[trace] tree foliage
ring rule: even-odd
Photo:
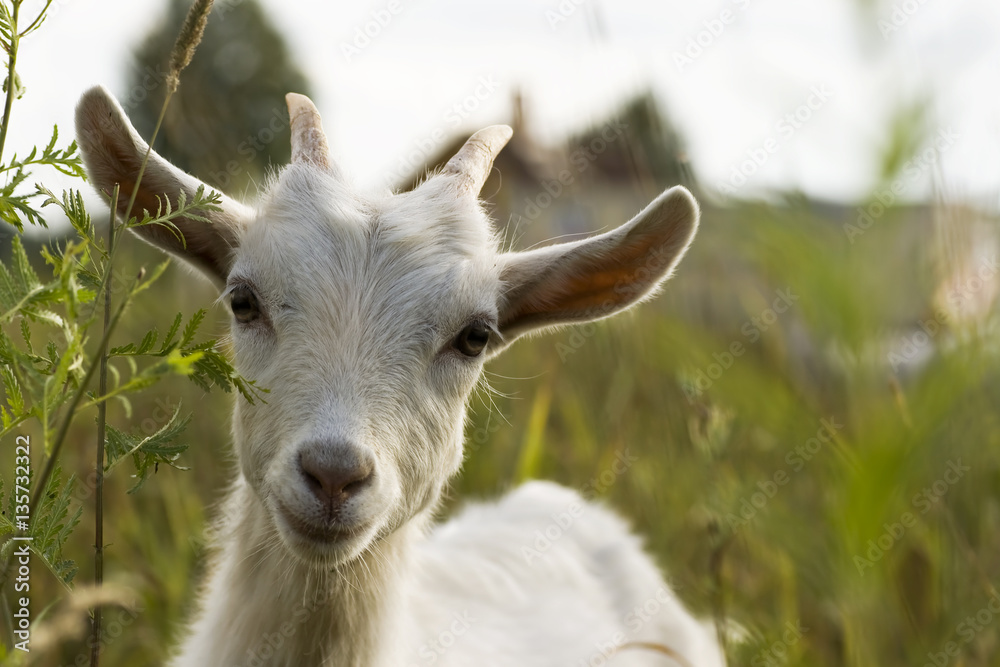
[[[282,36],[277,32],[256,0],[247,1],[221,4],[210,18],[201,44],[185,73],[184,83],[174,96],[155,148],[171,162],[217,188],[238,194],[264,180],[269,166],[285,164],[290,156],[290,139],[284,95],[291,91],[309,94],[307,81],[292,60]],[[124,103],[138,130],[148,137],[159,116],[165,85],[146,91],[162,79],[178,29],[182,23],[188,4],[183,0],[170,0],[166,17],[135,52],[137,62]]]

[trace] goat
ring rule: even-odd
[[[700,210],[691,194],[679,186],[664,192],[628,223],[603,235],[523,252],[502,252],[478,197],[496,156],[513,132],[504,125],[475,133],[443,169],[408,193],[358,193],[330,156],[318,111],[308,97],[287,95],[293,156],[253,208],[223,196],[220,210],[207,213],[210,223],[188,217],[175,220],[183,239],[155,224],[134,229],[143,239],[192,264],[219,286],[232,314],[231,336],[236,368],[270,390],[266,403],[236,402],[232,429],[239,468],[212,538],[216,547],[197,617],[172,666],[397,667],[404,665],[496,666],[663,665],[665,653],[692,667],[713,667],[725,663],[712,631],[688,614],[621,519],[570,490],[543,481],[525,484],[495,504],[471,506],[440,527],[432,524],[443,490],[462,463],[466,404],[486,362],[523,335],[565,324],[602,319],[644,300],[670,275],[695,235]],[[99,86],[84,93],[75,114],[79,146],[95,188],[131,192],[147,148],[112,95]],[[157,210],[158,197],[193,196],[201,183],[152,152],[138,191],[136,210]],[[538,534],[547,535],[550,545],[537,549]]]

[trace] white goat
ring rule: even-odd
[[[686,612],[621,519],[564,488],[545,482],[528,483],[494,505],[473,506],[439,528],[431,524],[445,485],[461,466],[467,400],[486,362],[521,335],[553,326],[602,318],[630,307],[652,293],[671,272],[693,239],[699,214],[696,202],[684,188],[669,189],[623,227],[589,239],[523,252],[503,252],[477,197],[497,154],[512,135],[508,126],[493,126],[475,134],[442,171],[406,194],[359,194],[331,161],[316,107],[305,96],[289,94],[293,157],[254,208],[226,198],[209,223],[178,219],[186,244],[158,225],[136,229],[144,239],[191,262],[222,288],[232,313],[232,341],[238,370],[271,390],[265,403],[236,402],[233,428],[240,470],[214,534],[216,551],[196,622],[172,664],[179,667],[395,667],[415,665],[542,667],[682,664],[705,667],[724,664],[713,633]],[[98,189],[131,192],[146,146],[109,92],[97,87],[85,93],[77,109],[77,137],[92,180]],[[158,196],[192,195],[201,183],[152,153],[135,207],[156,210]]]

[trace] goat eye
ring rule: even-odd
[[[478,357],[484,350],[489,342],[490,334],[490,330],[484,325],[480,323],[474,323],[465,327],[456,338],[453,344],[454,348],[463,354],[469,357]]]
[[[257,319],[261,315],[257,298],[253,291],[247,287],[243,286],[238,286],[233,291],[231,295],[230,306],[234,316],[237,321],[243,323],[248,323]]]

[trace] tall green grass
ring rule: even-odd
[[[520,342],[487,369],[489,386],[473,397],[466,464],[450,495],[445,514],[469,499],[493,496],[528,478],[549,478],[580,489],[629,517],[688,605],[726,625],[733,665],[923,665],[955,643],[961,654],[947,664],[993,665],[1000,621],[987,611],[1000,570],[1000,432],[996,410],[1000,391],[993,305],[970,324],[945,323],[925,350],[925,361],[892,372],[887,343],[908,335],[932,314],[941,273],[932,268],[941,243],[932,219],[915,211],[896,211],[851,245],[838,220],[794,204],[775,208],[745,205],[707,210],[698,240],[661,297],[615,320]],[[233,470],[228,431],[230,396],[205,395],[181,379],[168,379],[157,393],[195,410],[184,462],[190,472],[160,467],[157,482],[126,496],[131,480],[110,476],[106,493],[115,499],[107,529],[107,579],[130,589],[141,611],[119,636],[107,640],[107,664],[159,664],[191,605],[204,561],[203,527]],[[167,326],[166,313],[214,298],[209,289],[174,269],[131,314],[137,328]],[[745,350],[704,392],[697,389],[697,378],[737,341]],[[81,638],[67,637],[36,664],[67,665],[82,651]],[[754,325],[784,289],[796,300],[765,329]],[[113,413],[110,420],[139,425],[158,410],[152,397],[143,397],[129,418]],[[81,426],[81,445],[64,465],[86,475],[88,430]],[[80,533],[66,549],[85,559],[91,544]],[[942,485],[951,463],[969,467],[955,483]],[[146,247],[130,241],[131,262],[148,261]],[[927,488],[935,502],[913,502]],[[615,459],[633,461],[614,475]],[[43,591],[55,593],[58,583],[40,582]],[[216,313],[216,333],[222,333],[223,313]],[[981,614],[975,630],[964,619]]]

